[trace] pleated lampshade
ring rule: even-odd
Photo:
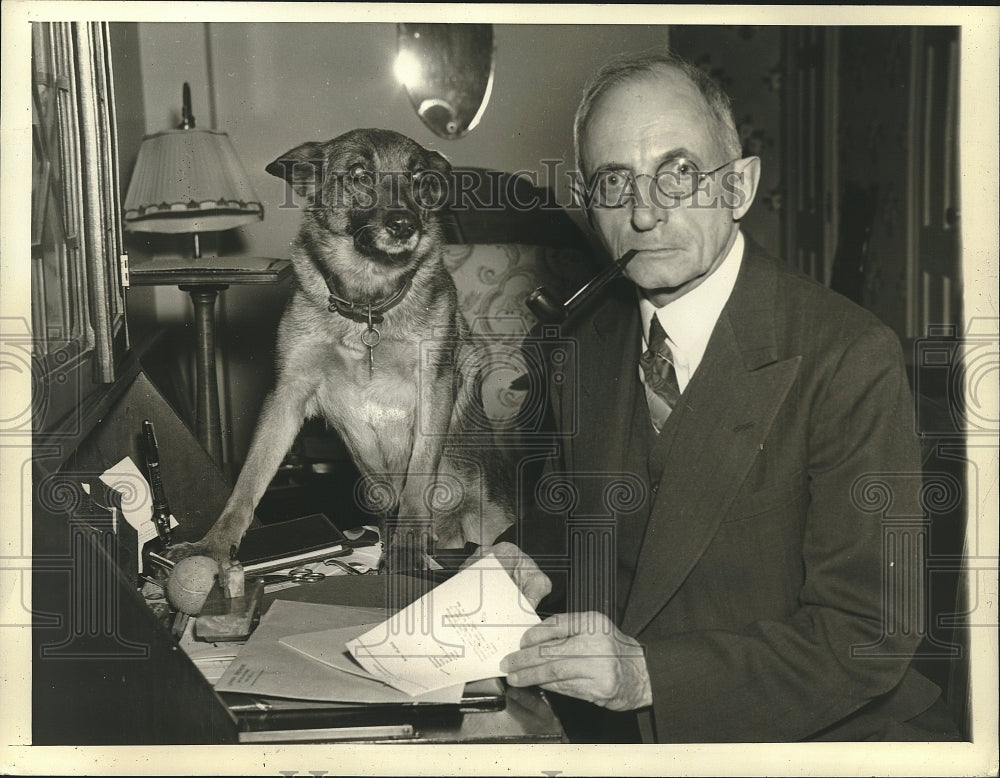
[[[263,206],[252,187],[227,133],[214,130],[192,128],[163,131],[146,137],[140,148],[124,204],[125,229],[138,232],[192,233],[230,229],[263,218]]]

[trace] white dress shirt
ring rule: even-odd
[[[683,393],[691,378],[700,364],[712,333],[721,313],[733,290],[744,254],[744,239],[739,231],[732,247],[720,266],[692,290],[662,307],[658,308],[640,292],[639,305],[642,328],[642,352],[647,351],[651,317],[655,313],[667,336],[667,341],[672,351],[679,390]],[[658,431],[671,411],[663,400],[646,386],[640,367],[640,377],[646,390],[653,425]]]

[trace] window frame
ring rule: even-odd
[[[129,345],[125,308],[124,257],[120,205],[117,138],[109,25],[105,22],[33,22],[32,27],[32,119],[31,306],[31,337],[34,421],[35,432],[76,434],[84,408],[119,377]]]

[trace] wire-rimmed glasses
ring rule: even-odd
[[[698,192],[704,180],[717,174],[743,157],[736,157],[709,171],[698,171],[686,158],[673,158],[663,163],[654,174],[636,173],[626,169],[605,169],[597,171],[591,178],[587,188],[585,203],[601,208],[620,208],[631,203],[646,205],[647,200],[655,207],[670,207]],[[650,178],[654,186],[646,188],[639,186],[638,178]]]

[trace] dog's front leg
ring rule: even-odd
[[[253,437],[247,458],[233,491],[219,518],[205,536],[199,542],[179,544],[171,549],[170,555],[174,560],[195,554],[210,556],[221,561],[227,561],[235,556],[243,536],[253,517],[255,508],[293,442],[302,424],[308,400],[312,393],[312,387],[301,381],[280,382],[266,399]]]
[[[419,387],[412,448],[407,467],[406,479],[400,494],[395,525],[388,526],[387,557],[390,572],[425,569],[427,565],[425,558],[435,537],[432,502],[437,489],[449,487],[437,482],[444,445],[446,441],[455,397],[454,373],[449,366],[435,365],[429,379],[424,379]]]

